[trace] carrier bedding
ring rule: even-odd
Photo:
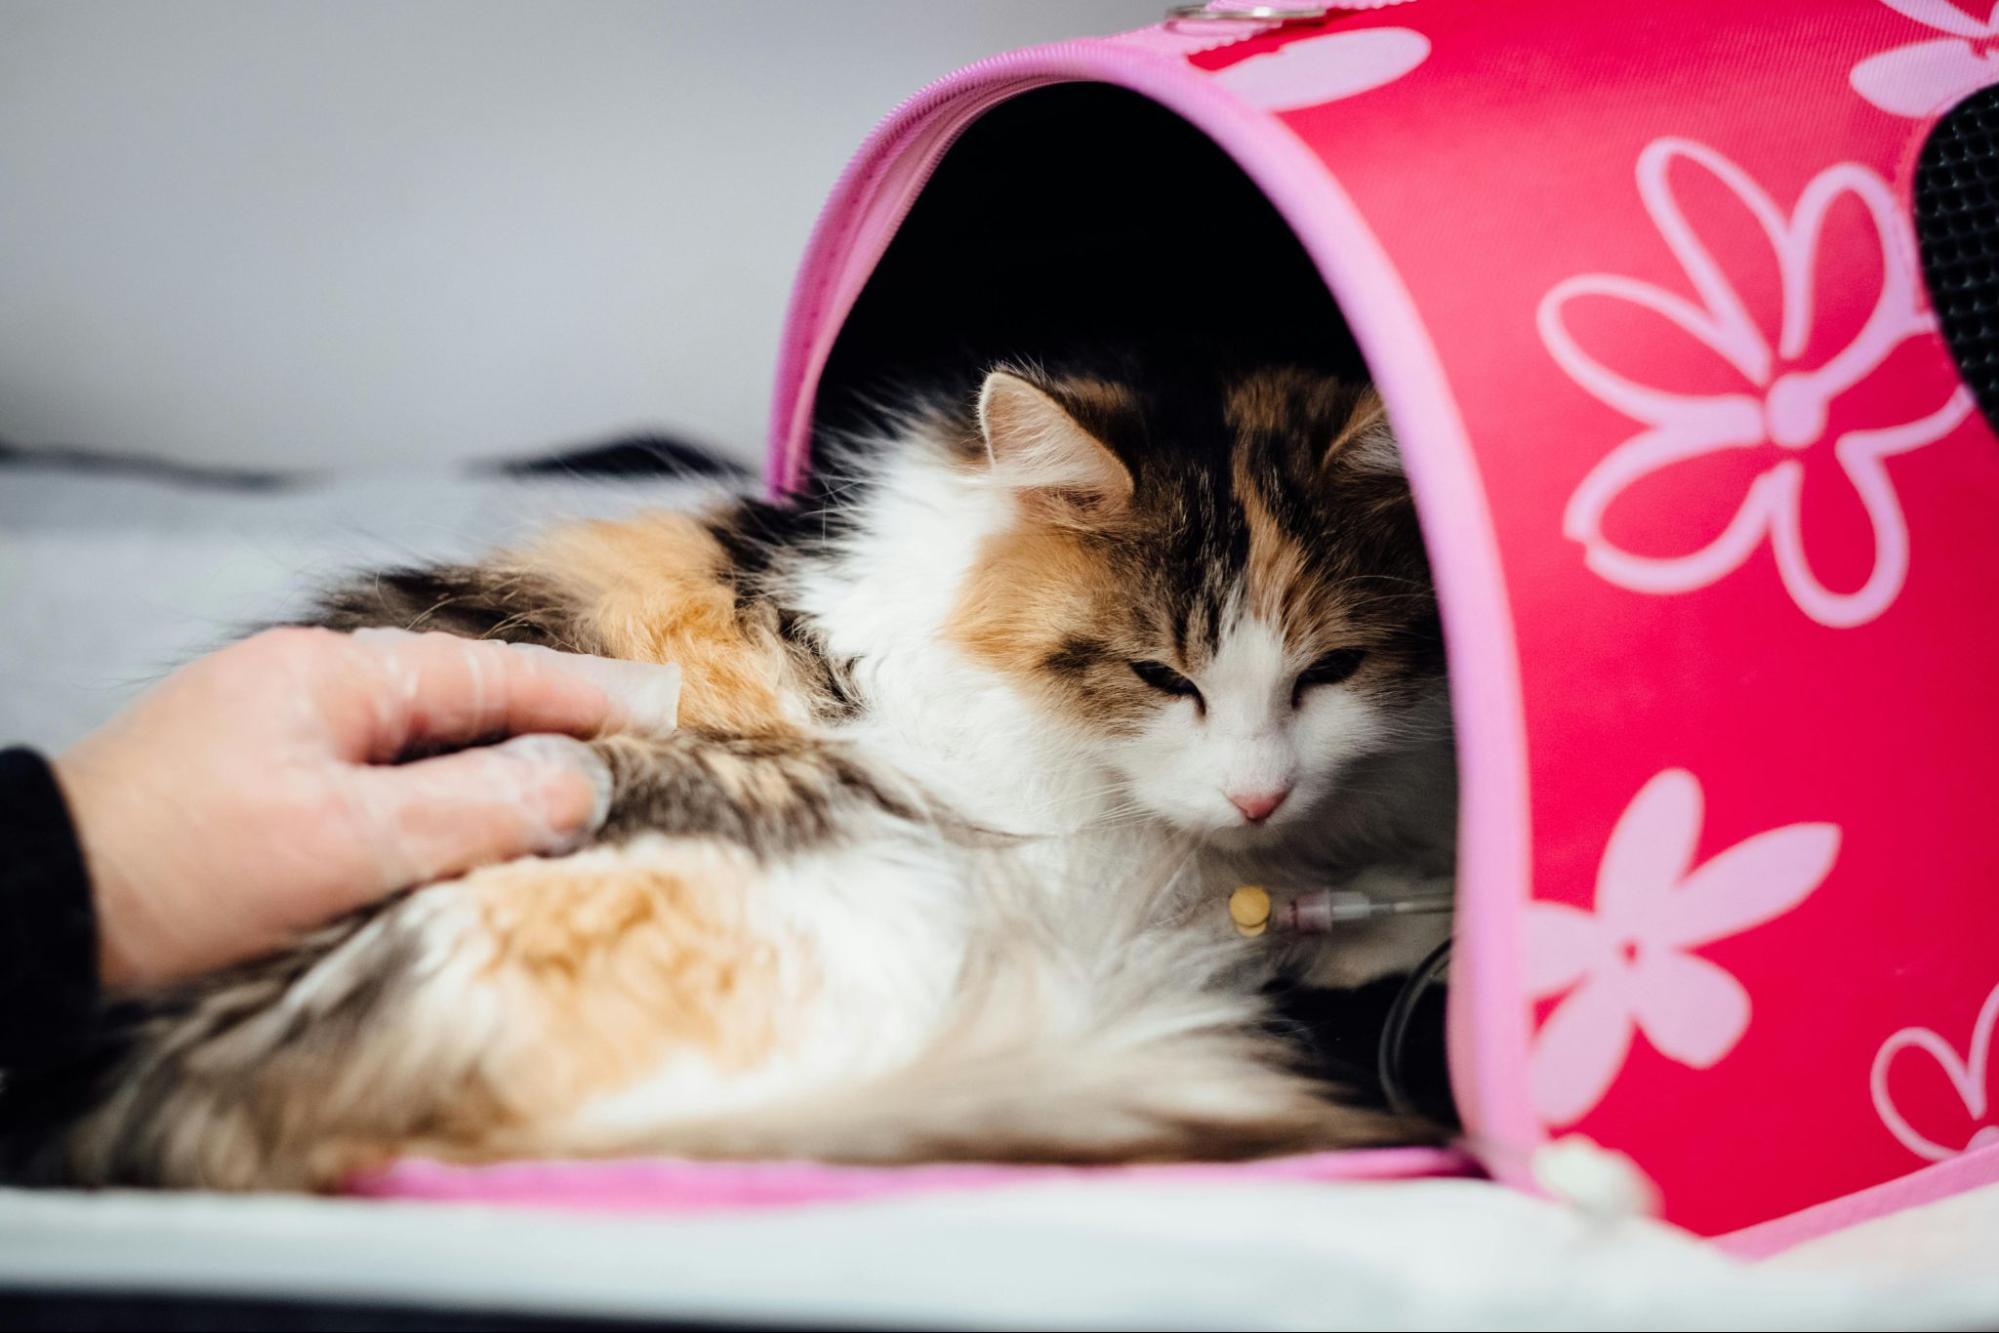
[[[128,1299],[149,1292],[214,1306],[247,1299],[307,1305],[301,1327],[360,1327],[362,1320],[323,1313],[323,1302],[457,1313],[461,1327],[485,1327],[479,1312],[631,1318],[644,1327],[985,1328],[1989,1328],[1999,1295],[1987,1256],[1999,1232],[1999,1191],[1988,1189],[1804,1245],[1766,1264],[1744,1265],[1681,1233],[1646,1222],[1613,1223],[1475,1180],[1416,1180],[1387,1185],[1239,1180],[1173,1184],[1108,1178],[1003,1190],[942,1191],[840,1203],[682,1215],[269,1196],[0,1192],[0,1320],[17,1319],[24,1288]],[[269,1327],[242,1317],[181,1327]]]

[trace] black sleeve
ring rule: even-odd
[[[89,1037],[99,1009],[98,942],[91,886],[69,810],[49,764],[31,749],[0,749],[0,1068],[33,1066],[64,1059]]]

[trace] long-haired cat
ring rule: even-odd
[[[1408,1139],[1411,1125],[1337,1101],[1272,1030],[1261,986],[1282,970],[1353,982],[1410,957],[1409,927],[1314,952],[1234,935],[1220,904],[1243,880],[1311,885],[1368,870],[1382,887],[1449,873],[1453,794],[1437,617],[1414,515],[1380,402],[1371,389],[1292,369],[1111,376],[1013,367],[907,415],[833,467],[806,500],[575,526],[479,565],[384,572],[328,599],[322,622],[491,636],[682,666],[682,726],[671,736],[598,741],[618,777],[611,819],[597,845],[563,858],[518,860],[417,890],[250,965],[137,1001],[81,1068],[12,1086],[8,1156],[29,1178],[238,1188],[321,1187],[399,1153],[458,1159],[651,1153],[886,1161],[951,1158],[1087,1161],[1231,1156]]]

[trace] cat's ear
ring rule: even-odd
[[[1370,385],[1360,393],[1345,424],[1339,429],[1325,451],[1323,465],[1329,468],[1337,464],[1362,472],[1393,476],[1403,475],[1400,449],[1388,420],[1385,405],[1377,389]]]
[[[1079,516],[1113,513],[1128,501],[1134,488],[1131,473],[1110,449],[1079,422],[1055,397],[1017,374],[997,369],[986,377],[978,399],[977,413],[994,480],[1014,490],[1028,493]]]

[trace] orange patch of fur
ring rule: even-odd
[[[1033,672],[1044,655],[1043,641],[1087,611],[1087,598],[1081,586],[1089,567],[1073,535],[1037,525],[1017,527],[987,541],[946,631],[949,638],[980,661],[1002,670],[1020,673]]]
[[[1088,554],[1079,535],[1062,527],[1027,521],[989,539],[946,628],[947,637],[978,660],[1001,671],[1032,677],[1065,637],[1102,631],[1096,608],[1111,575]]]
[[[462,884],[496,949],[487,971],[519,1023],[509,1023],[504,1047],[483,1062],[487,1085],[520,1122],[546,1121],[645,1077],[671,1055],[693,1054],[721,1070],[743,1070],[766,1058],[778,1043],[783,1008],[776,943],[747,926],[741,906],[753,893],[756,868],[748,854],[717,844],[679,840],[616,857],[514,862],[472,875]]]
[[[1091,552],[1083,534],[1060,517],[1053,520],[1025,505],[1019,524],[988,539],[945,629],[946,637],[980,664],[1011,675],[1022,689],[1036,693],[1045,706],[1091,728],[1117,730],[1155,702],[1138,678],[1125,671],[1096,672],[1086,689],[1049,671],[1050,660],[1079,638],[1109,645],[1108,657],[1114,657],[1131,635],[1122,611],[1129,596],[1110,567]]]
[[[1300,605],[1300,592],[1306,587],[1309,564],[1302,548],[1283,531],[1263,500],[1259,488],[1249,478],[1243,455],[1239,451],[1234,462],[1234,486],[1244,511],[1249,537],[1249,551],[1244,573],[1246,595],[1251,613],[1272,623],[1289,627],[1307,609]]]
[[[585,617],[609,655],[646,661],[679,663],[683,673],[682,726],[748,736],[791,730],[804,720],[802,707],[787,687],[786,654],[775,627],[739,610],[734,587],[725,576],[729,560],[717,539],[696,519],[685,514],[659,513],[618,521],[589,522],[557,530],[525,552],[525,562],[536,574],[556,582],[584,605]]]

